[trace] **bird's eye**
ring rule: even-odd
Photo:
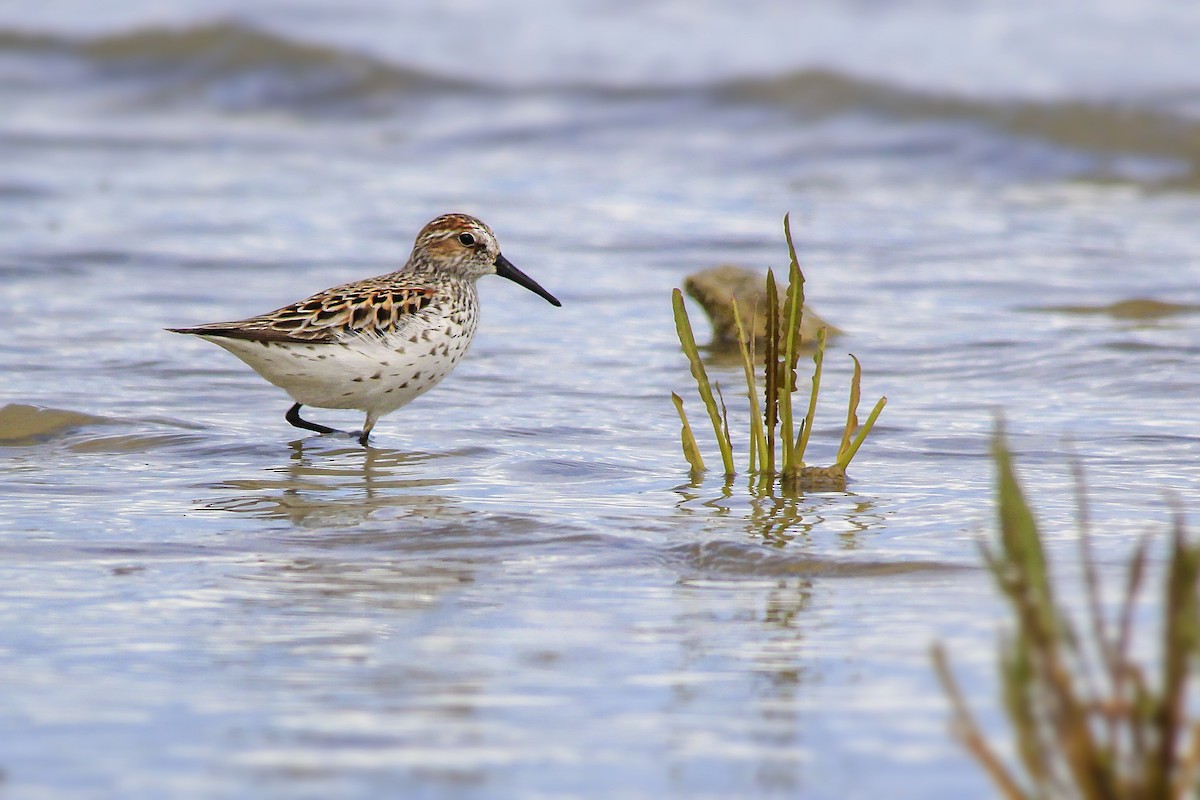
[[[469,247],[474,246],[476,241],[474,236],[469,233],[463,233],[458,236],[458,241],[463,245]]]

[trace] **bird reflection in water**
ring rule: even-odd
[[[437,516],[452,513],[453,500],[435,489],[454,485],[455,479],[437,474],[429,465],[442,455],[373,447],[365,448],[322,440],[305,439],[291,442],[288,461],[250,477],[231,478],[211,485],[223,493],[220,497],[201,501],[201,509],[243,513],[260,518],[286,519],[298,527],[311,528],[353,526],[373,519],[405,517],[414,514]]]

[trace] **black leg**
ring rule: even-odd
[[[296,402],[285,415],[285,419],[293,426],[321,433],[337,433],[338,431],[333,428],[304,420],[298,414],[303,405]]]
[[[368,412],[364,422],[364,427],[357,435],[360,445],[365,447],[368,446],[368,442],[370,434],[378,418],[375,414]]]

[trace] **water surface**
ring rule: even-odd
[[[339,10],[291,0],[242,9],[182,3],[167,18],[134,1],[97,14],[90,3],[0,10],[0,267],[9,335],[0,343],[2,492],[0,765],[15,796],[635,796],[967,797],[985,792],[984,779],[947,735],[946,709],[927,662],[930,642],[945,642],[990,730],[1000,734],[991,671],[1002,615],[974,547],[990,520],[989,434],[1000,409],[1058,558],[1074,555],[1068,449],[1088,466],[1103,562],[1117,562],[1135,534],[1162,523],[1164,490],[1190,501],[1200,474],[1196,416],[1200,264],[1194,17],[1165,2],[1050,11],[1031,3],[961,12],[914,1],[880,16],[873,3],[821,4],[808,18],[754,4],[744,13],[683,14],[684,5],[568,4],[582,24],[563,38],[559,4],[531,3],[525,28],[469,5],[479,47],[447,49],[463,32],[434,6],[407,16],[365,0]],[[293,430],[282,419],[290,401],[223,351],[161,329],[247,315],[401,264],[423,222],[449,209],[476,213],[495,228],[508,257],[565,302],[559,310],[506,282],[484,279],[482,330],[467,361],[439,388],[379,424],[371,448]],[[851,470],[850,492],[793,496],[687,476],[669,391],[689,392],[668,296],[688,273],[720,263],[784,266],[783,212],[790,210],[814,307],[848,333],[830,347],[812,454],[821,463],[836,451],[852,352],[863,361],[865,402],[886,393],[890,405]],[[1142,298],[1179,304],[1182,314],[1120,315],[1113,305]],[[313,410],[312,418],[354,429],[357,415]],[[697,45],[672,47],[669,29]]]

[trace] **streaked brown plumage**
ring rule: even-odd
[[[324,433],[334,430],[299,418],[301,405],[363,410],[367,417],[359,439],[364,445],[376,421],[433,387],[460,361],[473,337],[478,319],[477,278],[496,273],[528,288],[558,307],[558,300],[504,258],[490,227],[466,214],[447,214],[434,219],[421,230],[406,266],[395,272],[334,287],[293,304],[248,319],[168,330],[199,336],[230,350],[270,382],[286,390],[296,402],[286,416],[290,424]]]

